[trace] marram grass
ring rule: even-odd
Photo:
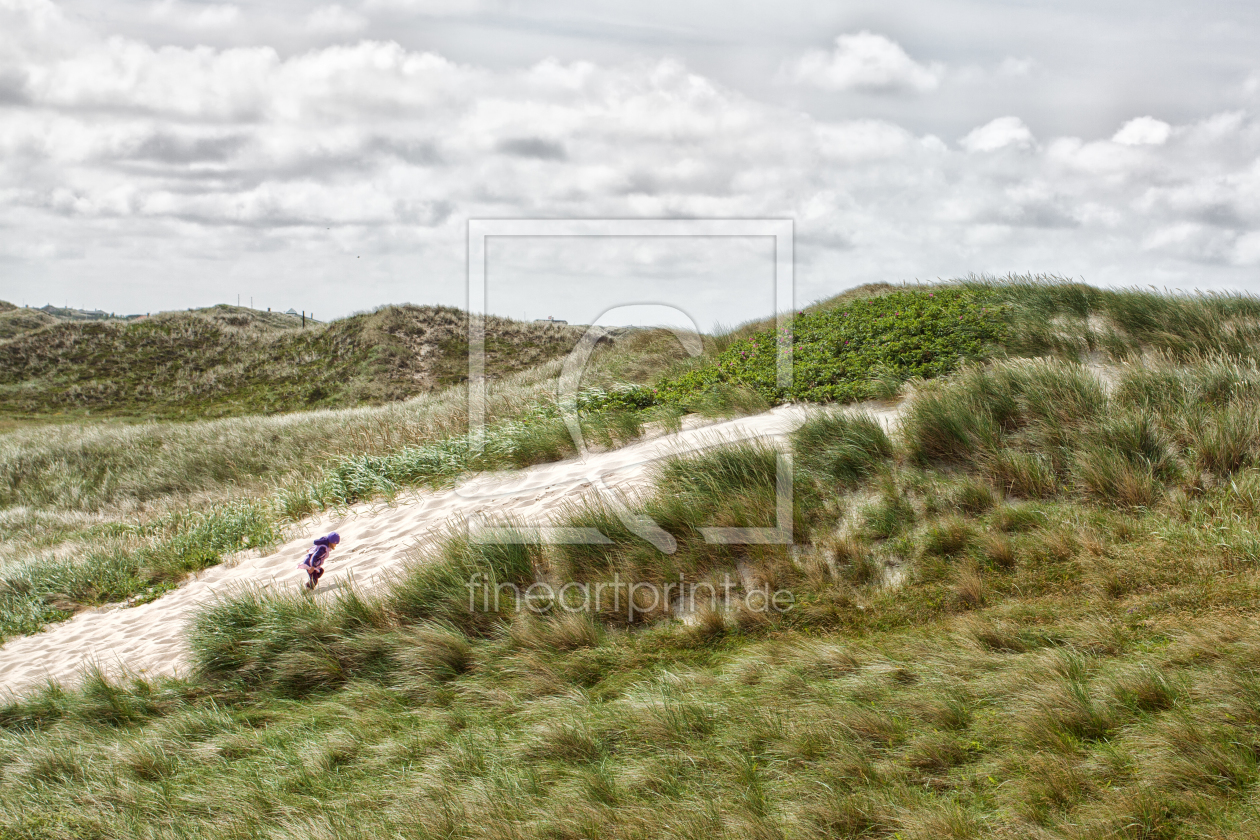
[[[1198,438],[1183,429],[1199,403],[1179,401],[1156,412],[1130,397],[1143,370],[1124,371],[1111,392],[1075,365],[1019,363],[942,382],[923,395],[942,403],[901,435],[881,438],[867,421],[821,416],[796,434],[797,546],[728,552],[694,536],[715,518],[758,527],[772,515],[773,456],[752,446],[702,455],[664,467],[641,510],[658,516],[680,542],[677,556],[650,554],[638,538],[605,522],[615,543],[602,565],[555,546],[473,546],[456,538],[377,597],[345,593],[330,600],[245,594],[200,615],[192,642],[202,671],[188,680],[118,683],[94,676],[76,690],[50,688],[0,706],[0,826],[12,836],[573,838],[1082,837],[1246,836],[1260,779],[1255,591],[1260,584],[1253,534],[1260,525],[1260,474],[1252,448],[1237,468],[1199,472]],[[797,594],[795,609],[766,615],[741,607],[684,624],[661,619],[631,627],[566,612],[468,612],[464,580],[471,572],[518,583],[616,571],[652,580],[683,569],[695,576],[735,574],[738,596],[762,579]],[[1160,490],[1147,507],[1097,493],[1070,456],[1084,441],[1148,471]],[[995,451],[1043,457],[1055,483],[1042,499],[1014,494],[990,469]],[[957,447],[931,448],[955,404],[981,411]],[[1245,405],[1247,398],[1227,395],[1217,408]],[[574,522],[606,515],[594,509],[574,512]]]

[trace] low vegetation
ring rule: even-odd
[[[0,637],[38,631],[45,622],[66,619],[85,606],[159,596],[187,574],[219,563],[224,555],[247,549],[264,550],[280,538],[286,525],[312,513],[394,493],[409,487],[441,485],[470,471],[514,468],[570,456],[576,451],[568,429],[555,413],[539,413],[536,391],[521,384],[494,404],[506,417],[487,427],[484,449],[473,453],[466,438],[441,424],[463,421],[464,398],[451,396],[422,413],[415,408],[334,413],[320,423],[299,425],[299,434],[313,437],[326,430],[344,435],[359,421],[363,454],[326,455],[309,470],[301,470],[300,436],[272,440],[274,451],[238,451],[229,442],[211,438],[200,451],[176,448],[188,429],[174,427],[171,451],[138,451],[128,460],[134,473],[97,473],[94,486],[72,472],[77,463],[70,457],[56,466],[11,461],[10,496],[20,504],[5,511],[14,552],[0,573]],[[287,479],[269,491],[234,497],[210,493],[225,479],[213,469],[240,469],[242,459],[259,459],[259,471],[267,475],[267,455],[295,460],[288,472],[278,472],[285,464],[271,464],[271,473]],[[605,411],[583,419],[586,440],[614,446],[638,436],[650,415],[668,420],[670,415]],[[171,503],[171,491],[199,484],[206,499],[192,509]],[[180,471],[185,456],[200,454],[188,473]],[[243,421],[231,420],[227,428],[240,432]],[[225,459],[219,462],[201,460],[214,453]]]
[[[23,416],[66,413],[188,419],[380,404],[398,401],[464,381],[467,377],[467,314],[448,307],[392,306],[324,324],[306,323],[295,317],[227,306],[163,314],[127,321],[71,321],[20,309],[0,314],[0,414]],[[581,334],[577,328],[490,318],[486,324],[486,371],[496,378],[522,371],[567,354]],[[42,328],[17,330],[18,318],[49,320]]]
[[[191,422],[57,424],[20,429],[0,437],[0,519],[7,535],[0,548],[0,637],[37,631],[45,622],[66,619],[84,607],[125,600],[151,600],[176,585],[184,574],[213,565],[235,550],[267,547],[290,522],[314,512],[413,487],[442,484],[472,470],[511,468],[571,456],[576,448],[554,404],[560,362],[556,360],[489,383],[487,447],[474,456],[466,443],[467,394],[458,386],[385,406]],[[592,386],[585,394],[603,393],[597,386],[655,374],[685,354],[669,331],[644,330],[629,333],[597,351],[585,381]],[[633,412],[605,410],[588,415],[583,424],[590,444],[615,445],[637,435],[647,421],[675,422],[677,414],[668,410]]]
[[[10,561],[0,576],[0,638],[101,602],[159,594],[184,572],[211,565],[243,539],[257,540],[312,512],[416,486],[445,483],[470,470],[521,466],[571,456],[576,451],[559,414],[554,387],[558,361],[492,382],[490,446],[473,459],[463,437],[465,400],[458,388],[380,407],[193,422],[38,426],[0,437],[0,475],[4,476],[3,521],[10,535],[0,559]],[[848,400],[894,395],[906,379],[936,376],[977,358],[1026,354],[1123,360],[1154,352],[1174,361],[1179,353],[1206,349],[1210,330],[1247,339],[1259,310],[1250,299],[1225,296],[1174,298],[1139,292],[1103,292],[1060,282],[1015,278],[1002,284],[976,279],[955,286],[916,288],[866,287],[814,305],[793,319],[795,374],[790,394],[776,385],[774,324],[751,324],[707,342],[705,354],[689,361],[669,331],[631,331],[598,353],[578,400],[591,440],[611,446],[635,437],[648,421],[674,422],[683,411],[755,411],[785,399]],[[986,452],[989,474],[1005,476],[1009,486],[1051,492],[1066,480],[1088,481],[1089,458],[1070,469],[1062,452],[1047,461],[1014,443]],[[191,315],[206,335],[264,336],[256,348],[285,346],[276,335],[327,337],[343,327],[295,328],[290,319],[221,307]],[[424,317],[433,334],[460,324],[450,311],[392,308],[353,320],[362,331],[407,337],[409,316]],[[1137,469],[1118,487],[1096,479],[1096,492],[1142,500],[1154,485]],[[1243,414],[1207,420],[1201,435],[1229,436],[1251,419]],[[266,530],[239,531],[234,511],[246,504],[268,523]],[[223,526],[188,530],[190,504],[202,517],[223,517]],[[88,323],[75,329],[137,330],[146,324]],[[179,548],[171,562],[167,543],[206,538],[199,549]],[[524,325],[512,341],[528,343],[534,325]],[[1221,439],[1219,458],[1237,460]],[[208,534],[235,534],[235,541]]]
[[[0,300],[0,340],[7,339],[57,323],[57,318],[41,311],[15,307]]]
[[[95,676],[78,688],[48,687],[0,705],[0,837],[661,837],[1204,837],[1248,834],[1260,788],[1257,590],[1260,574],[1260,301],[1248,297],[1105,291],[1037,278],[973,279],[946,287],[862,289],[794,315],[794,389],[777,386],[774,324],[750,324],[707,341],[703,356],[687,360],[668,332],[637,331],[602,349],[577,401],[589,440],[614,446],[687,411],[746,411],[789,400],[841,402],[892,396],[908,382],[915,396],[895,432],[866,415],[824,410],[794,435],[793,545],[709,543],[703,528],[776,525],[776,453],[760,446],[736,447],[663,464],[634,513],[654,520],[676,546],[664,554],[628,527],[622,512],[594,504],[572,511],[568,525],[602,530],[610,545],[480,545],[454,534],[381,592],[323,599],[245,594],[214,605],[191,628],[197,672],[185,680],[117,681]],[[388,354],[363,357],[346,331],[350,357],[329,403],[380,402],[384,405],[223,420],[33,426],[0,435],[3,546],[0,634],[25,633],[100,601],[153,598],[238,547],[265,546],[310,511],[451,480],[469,470],[517,467],[574,453],[553,391],[558,360],[502,375],[493,385],[487,448],[474,456],[465,443],[464,396],[457,386],[401,402],[377,386],[418,370]],[[141,400],[102,386],[99,405],[178,418],[308,405],[301,355],[279,355],[273,384],[182,390],[187,370]],[[192,314],[228,360],[245,348],[320,348],[337,327],[213,323],[234,312]],[[579,607],[578,593],[517,598],[530,584],[609,583],[674,594]],[[29,404],[39,418],[68,409],[74,371],[106,370],[88,353],[59,376],[42,360],[49,401]],[[127,346],[121,323],[89,322],[62,350]],[[403,340],[385,310],[358,322],[376,349]],[[66,325],[15,326],[4,350]],[[458,357],[457,342],[426,355]],[[33,394],[10,382],[0,394]]]
[[[1212,354],[1254,360],[1260,352],[1260,298],[1232,293],[1171,294],[1137,289],[1099,289],[1055,277],[1017,276],[1002,279],[972,278],[963,282],[964,288],[993,293],[1006,306],[1009,328],[1004,343],[1009,353],[1022,356],[1064,356],[1081,359],[1092,355],[1114,361],[1138,360],[1151,353],[1188,362]]]
[[[787,401],[850,402],[894,396],[907,379],[935,377],[952,371],[966,360],[979,358],[1001,342],[1007,330],[995,294],[983,289],[936,287],[912,290],[894,290],[875,296],[843,299],[796,314],[781,330],[772,326],[732,340],[727,347],[695,369],[659,383],[654,392],[662,403],[685,403],[699,395],[718,388],[740,388],[754,392],[772,405]],[[792,383],[788,387],[778,381],[779,348],[790,338],[792,350]]]
[[[638,507],[676,538],[677,551],[662,555],[599,506],[574,511],[570,524],[600,527],[611,546],[477,545],[455,536],[377,595],[317,599],[241,595],[200,615],[192,636],[198,672],[186,681],[89,681],[80,689],[49,688],[0,707],[0,821],[13,836],[643,837],[1073,837],[1231,836],[1249,831],[1260,774],[1255,588],[1260,584],[1260,443],[1246,418],[1260,383],[1254,363],[1211,358],[1124,365],[1106,378],[1069,360],[1007,361],[919,385],[904,428],[890,435],[873,418],[827,411],[795,433],[794,546],[708,544],[702,526],[766,527],[775,523],[774,452],[742,446],[663,464],[654,493]],[[470,607],[468,581],[476,573],[493,585],[605,580],[695,586],[733,579],[730,610],[638,602],[638,610],[572,611],[573,601],[501,599],[496,608]],[[759,609],[754,591],[791,592],[791,610]]]

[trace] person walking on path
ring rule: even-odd
[[[324,562],[341,541],[338,533],[333,532],[327,535],[314,540],[314,545],[309,551],[298,568],[307,572],[309,578],[304,587],[309,590],[314,590],[324,572]]]

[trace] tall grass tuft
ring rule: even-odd
[[[472,634],[482,633],[496,626],[501,616],[516,609],[516,593],[528,587],[537,577],[541,560],[539,546],[524,543],[474,543],[465,535],[451,534],[443,543],[440,554],[430,562],[421,562],[408,569],[392,586],[384,604],[386,610],[409,621],[440,621]]]
[[[1232,293],[1163,294],[1144,290],[1100,290],[1051,275],[1012,275],[1002,278],[972,277],[962,282],[963,287],[990,292],[1008,307],[1009,325],[1005,346],[1011,354],[1036,356],[1054,354],[1076,359],[1089,352],[1103,352],[1119,362],[1140,357],[1145,352],[1158,351],[1177,362],[1188,362],[1214,352],[1238,359],[1255,359],[1260,342],[1260,299]]]
[[[853,416],[837,413],[828,413],[810,418],[792,434],[792,443],[796,461],[802,469],[811,470],[832,480],[851,486],[873,474],[881,463],[893,456],[893,445],[879,421],[866,413]]]

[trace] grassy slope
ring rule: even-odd
[[[612,549],[479,547],[454,542],[378,600],[235,599],[202,616],[193,638],[204,672],[191,682],[118,686],[95,680],[80,692],[48,691],[0,709],[0,814],[11,836],[340,836],[619,838],[680,837],[1116,837],[1229,836],[1247,831],[1260,778],[1260,689],[1255,680],[1260,509],[1260,445],[1254,427],[1229,420],[1255,410],[1260,374],[1254,367],[1210,362],[1127,370],[1111,398],[1089,374],[1071,365],[1015,363],[925,389],[903,437],[888,442],[873,422],[823,417],[797,433],[798,548],[723,549],[698,538],[696,524],[766,525],[773,517],[772,457],[755,448],[695,458],[661,472],[658,495],[642,506],[680,539],[679,553],[667,559],[607,523]],[[740,608],[729,618],[706,617],[695,627],[594,622],[584,615],[470,614],[464,582],[474,570],[504,581],[597,579],[615,570],[625,579],[708,579],[737,570],[797,593],[797,608],[779,616]],[[1001,452],[1043,460],[1048,480],[1033,490],[1008,482]],[[895,589],[881,584],[892,567],[904,575]],[[574,524],[608,518],[588,510]]]
[[[467,367],[466,316],[458,310],[439,307],[396,306],[302,329],[298,318],[226,306],[191,312],[163,313],[140,321],[58,322],[6,338],[0,331],[0,413],[37,414],[72,411],[153,417],[196,418],[386,403],[464,381]],[[487,373],[497,377],[526,369],[568,352],[581,332],[575,328],[520,323],[494,317],[487,322]],[[8,313],[8,323],[25,310]]]
[[[33,631],[45,622],[70,616],[76,608],[137,596],[153,597],[191,571],[213,564],[224,553],[242,545],[267,545],[289,521],[324,508],[395,492],[402,487],[445,482],[468,470],[529,465],[573,455],[573,442],[552,401],[536,387],[533,404],[495,412],[505,421],[495,428],[485,454],[472,459],[459,432],[458,396],[449,404],[444,423],[422,422],[419,435],[406,426],[382,435],[371,417],[345,417],[349,427],[340,428],[334,416],[308,423],[232,421],[190,428],[105,430],[81,436],[72,427],[53,435],[44,430],[12,438],[0,466],[7,490],[0,498],[24,562],[10,565],[0,580],[0,635]],[[1002,326],[983,306],[985,293],[941,289],[853,298],[850,306],[800,316],[797,362],[800,395],[846,400],[864,396],[873,384],[893,391],[908,376],[940,373],[979,353]],[[769,395],[775,399],[772,353],[742,359],[738,340],[723,352],[701,358],[701,366],[661,384],[662,398],[625,405],[626,390],[601,391],[580,401],[587,411],[590,439],[610,444],[634,437],[646,421],[672,418],[681,409],[729,408],[733,401],[753,410],[764,405],[757,383],[770,377]],[[649,374],[678,357],[676,341],[665,333],[637,332],[597,357],[589,382]],[[257,490],[196,510],[118,520],[116,513],[170,507],[173,500],[207,494],[218,488],[247,489],[251,483]],[[680,388],[707,365],[728,374],[737,357],[748,375],[714,383],[704,378]],[[487,344],[528,338],[502,331]],[[282,486],[271,493],[258,486],[265,475]],[[118,357],[133,361],[144,354],[119,352]],[[877,362],[879,378],[872,378],[868,368]]]
[[[207,421],[43,426],[0,436],[0,524],[7,537],[0,547],[0,636],[36,631],[44,622],[65,619],[82,607],[136,596],[154,597],[189,572],[218,562],[220,556],[244,546],[266,546],[290,521],[317,510],[395,491],[401,486],[444,483],[468,469],[512,467],[565,457],[574,451],[569,434],[552,407],[558,360],[491,383],[487,408],[491,446],[480,457],[470,458],[465,441],[467,398],[459,386],[386,406]],[[586,381],[598,385],[652,376],[681,357],[681,348],[667,331],[631,331],[596,354]],[[588,440],[610,444],[636,434],[644,422],[673,415],[605,413],[587,420]]]
[[[788,389],[777,383],[776,366],[779,346],[787,341],[788,330],[778,334],[771,325],[742,336],[733,336],[725,348],[693,369],[660,383],[656,392],[660,401],[680,402],[716,388],[741,388],[752,391],[773,404],[789,400],[816,402],[849,402],[894,394],[903,382],[913,377],[929,378],[950,372],[965,360],[978,358],[1004,338],[1006,328],[996,295],[986,289],[938,288],[888,291],[872,296],[843,296],[797,314],[789,320],[793,357],[793,382]]]
[[[5,555],[35,559],[8,570],[0,594],[0,633],[25,632],[77,608],[168,586],[187,571],[214,563],[227,546],[265,543],[288,520],[328,506],[395,491],[402,486],[445,481],[468,469],[529,464],[571,455],[572,446],[541,379],[505,393],[492,413],[505,422],[496,432],[495,458],[470,461],[458,436],[463,402],[458,394],[425,404],[358,413],[105,430],[85,436],[73,428],[8,436],[2,464],[8,490],[3,522],[11,536]],[[841,399],[890,393],[909,375],[943,372],[978,352],[1002,351],[985,343],[1000,337],[1012,352],[1075,355],[1107,348],[1114,358],[1126,358],[1143,346],[1182,352],[1208,349],[1213,328],[1244,351],[1255,322],[1256,302],[1237,298],[1172,299],[1139,292],[1100,292],[1079,286],[1030,282],[996,285],[978,281],[947,289],[862,288],[809,308],[798,331],[797,386],[803,392]],[[759,406],[788,396],[774,392],[771,354],[741,351],[745,344],[768,344],[764,326],[753,324],[710,345],[709,353],[658,382],[668,401],[642,388],[593,394],[582,402],[591,414],[593,438],[624,441],[656,414],[623,410],[664,401],[663,411]],[[679,357],[676,341],[666,334],[634,333],[598,356],[591,383],[649,377]],[[179,506],[198,499],[194,514]],[[133,512],[151,511],[137,522]]]
[[[27,332],[57,323],[57,319],[43,312],[17,308],[9,304],[7,309],[0,305],[0,340],[9,339]]]
[[[732,554],[698,540],[696,525],[766,525],[772,517],[771,458],[757,450],[712,458],[664,472],[660,495],[645,508],[679,537],[680,553],[665,559],[617,528],[606,512],[585,511],[574,524],[601,524],[616,540],[612,549],[486,552],[457,544],[378,603],[230,602],[204,620],[197,645],[207,671],[191,684],[116,686],[93,682],[83,692],[46,694],[6,708],[0,812],[18,836],[188,832],[218,836],[301,834],[503,837],[690,836],[1209,836],[1241,831],[1253,816],[1260,735],[1254,679],[1259,496],[1255,300],[1231,298],[1183,299],[1028,284],[994,290],[1007,308],[1009,352],[1136,360],[1113,397],[1073,368],[1019,364],[924,390],[903,440],[883,442],[873,425],[822,420],[798,436],[797,553],[766,546]],[[713,577],[736,566],[798,593],[800,607],[772,621],[746,611],[697,626],[619,630],[625,619],[513,620],[467,613],[464,580],[475,569],[527,584],[539,572],[554,579]],[[1215,349],[1232,350],[1242,362],[1198,360]],[[879,585],[892,569],[904,576],[899,589]]]

